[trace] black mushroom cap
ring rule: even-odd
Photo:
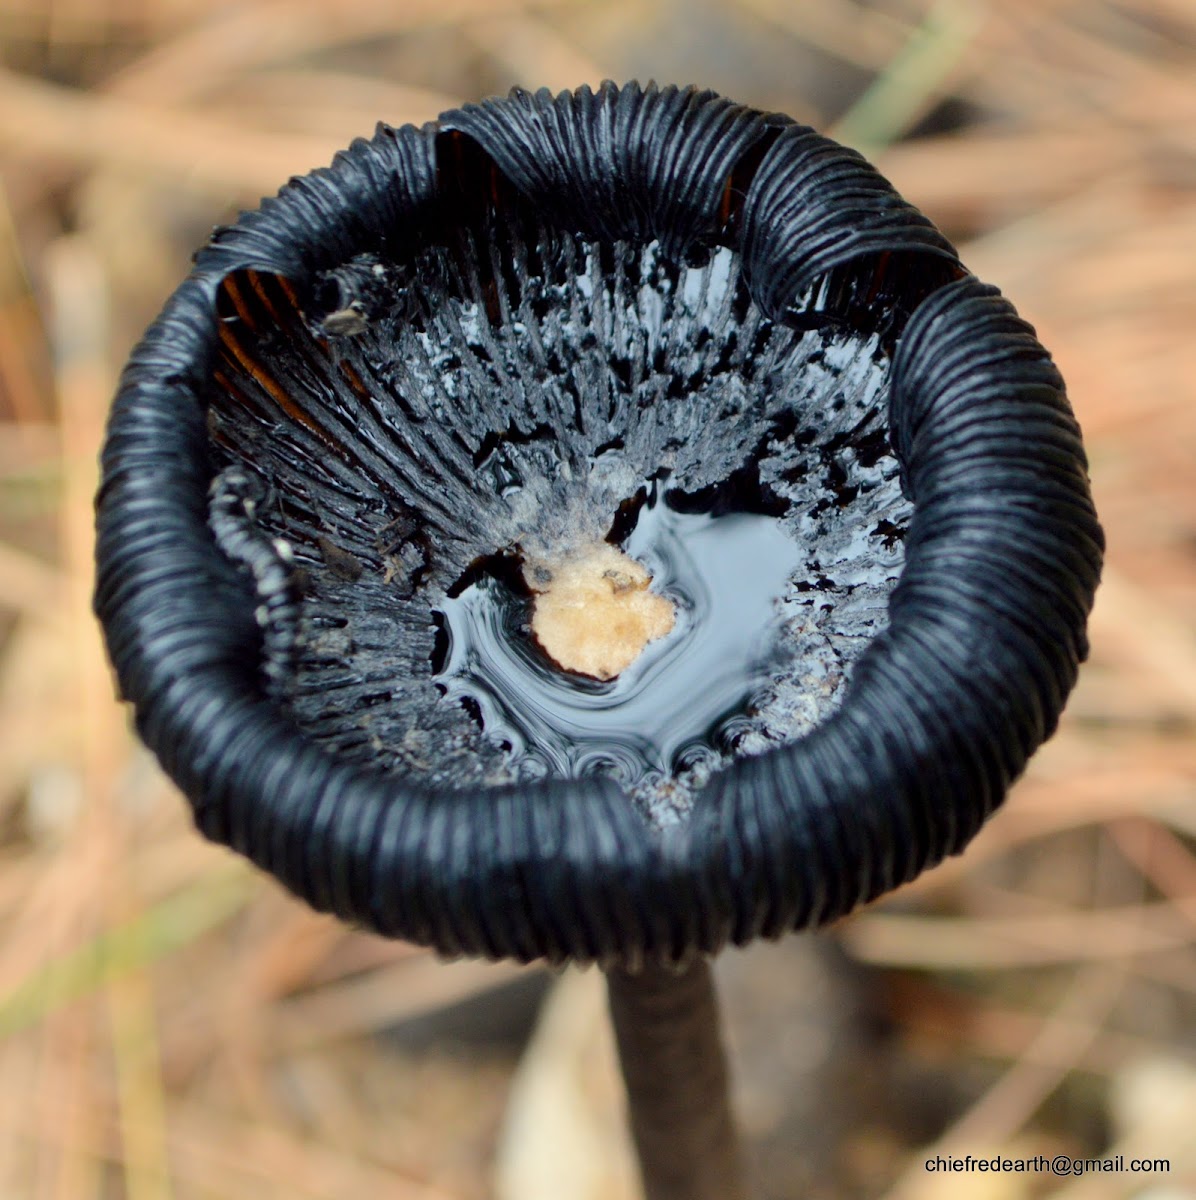
[[[672,961],[831,920],[965,847],[1055,725],[1086,651],[1084,631],[1104,548],[1088,487],[1084,452],[1060,377],[1030,328],[996,290],[967,275],[946,239],[859,156],[801,126],[692,89],[606,85],[597,92],[524,94],[461,109],[424,128],[380,129],[214,237],[129,360],[110,420],[99,499],[96,609],[140,734],[190,800],[201,832],[240,851],[322,911],[456,955],[613,962]],[[887,619],[855,659],[841,701],[804,736],[728,762],[702,782],[684,819],[654,823],[611,776],[447,779],[386,758],[385,738],[348,737],[317,699],[287,695],[298,645],[362,713],[405,687],[401,663],[386,676],[385,632],[430,655],[434,630],[412,595],[447,585],[472,543],[455,535],[430,476],[481,476],[482,449],[453,438],[452,394],[436,392],[439,409],[402,412],[418,382],[381,365],[373,382],[400,397],[381,419],[357,343],[414,354],[403,327],[432,328],[420,275],[443,268],[486,312],[466,374],[503,353],[493,331],[545,310],[547,290],[514,313],[532,256],[652,244],[665,285],[677,289],[685,269],[729,251],[761,345],[823,326],[872,337],[885,374],[873,395],[911,514],[904,532],[904,566],[888,597]],[[334,650],[374,637],[379,677],[341,679]],[[793,387],[792,372],[757,378],[748,352],[721,358],[716,373],[740,372],[750,389]],[[551,354],[508,404],[554,405]],[[516,435],[517,419],[502,409],[486,448]],[[356,491],[356,471],[392,490],[375,503]],[[313,616],[323,599],[344,597],[346,619]],[[357,535],[363,525],[398,530],[389,547]],[[260,516],[290,506],[297,535]],[[351,607],[368,584],[383,616]],[[592,402],[578,370],[570,393]],[[773,442],[803,431],[771,424]],[[691,400],[661,395],[683,417]],[[624,420],[645,411],[641,387]]]

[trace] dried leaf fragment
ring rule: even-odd
[[[648,643],[670,633],[676,621],[673,602],[650,590],[651,576],[643,566],[612,545],[601,543],[585,548],[551,564],[533,563],[524,571],[535,594],[532,631],[547,654],[563,669],[605,680],[612,679],[636,661]],[[540,583],[547,568],[548,580]]]

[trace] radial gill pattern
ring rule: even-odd
[[[317,907],[451,953],[611,961],[671,960],[830,919],[962,847],[1054,726],[1074,679],[1102,553],[1078,433],[1057,374],[1032,332],[997,293],[967,276],[946,240],[860,158],[799,125],[692,90],[608,86],[560,96],[521,93],[449,114],[422,130],[384,128],[217,235],[129,362],[111,419],[99,505],[97,610],[142,734],[192,801],[201,830],[249,855]],[[658,643],[613,681],[561,673],[528,631],[540,575],[594,544],[623,546],[676,609]]]
[[[286,280],[249,271],[226,276],[219,295],[220,351],[208,413],[209,435],[226,466],[213,483],[212,522],[218,545],[237,560],[230,508],[287,554],[281,567],[303,575],[302,603],[267,612],[265,668],[273,693],[310,737],[339,754],[437,784],[508,782],[552,769],[532,745],[522,753],[470,716],[468,681],[444,704],[436,670],[434,614],[473,563],[505,550],[543,561],[605,537],[648,482],[691,500],[733,481],[739,500],[774,510],[795,544],[792,578],[780,584],[768,675],[735,722],[734,747],[762,749],[804,734],[838,697],[852,660],[886,624],[885,601],[898,572],[909,511],[884,429],[887,359],[878,335],[833,317],[827,279],[799,305],[811,329],[773,323],[751,301],[732,250],[720,247],[703,265],[686,267],[664,257],[659,242],[598,244],[528,221],[525,228],[492,222],[476,241],[467,231],[456,255],[435,247],[403,265],[367,254],[341,268],[325,285],[335,312],[354,314],[351,330],[338,336],[327,313],[304,314]],[[665,794],[675,809],[691,773],[612,750],[584,761],[639,789],[650,815]],[[701,775],[732,760],[732,749],[709,744]],[[276,582],[262,576],[255,588],[265,598]]]

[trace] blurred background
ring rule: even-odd
[[[384,120],[397,125],[516,85],[564,88],[608,78],[703,84],[754,106],[784,111],[862,149],[959,244],[970,268],[1005,289],[1059,361],[1087,437],[1095,492],[1111,548],[1092,627],[1093,653],[1060,731],[968,853],[827,932],[722,956],[720,967],[740,1102],[761,1198],[1196,1198],[1196,257],[1196,2],[1192,0],[540,0],[0,0],[0,1198],[382,1198],[386,1200],[623,1200],[634,1195],[598,976],[456,962],[352,932],[293,903],[276,885],[193,834],[185,805],[128,733],[89,609],[95,457],[119,366],[210,230]],[[923,1161],[948,1154],[1168,1157],[1171,1171],[1153,1175],[933,1174]]]

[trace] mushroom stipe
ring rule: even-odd
[[[203,833],[247,855],[318,909],[449,954],[677,967],[725,945],[826,923],[964,848],[1056,723],[1076,676],[1103,551],[1079,433],[1055,365],[1008,302],[965,270],[949,242],[858,155],[793,122],[693,89],[609,85],[558,95],[522,92],[448,113],[423,129],[384,126],[215,235],[128,362],[109,422],[98,508],[96,611],[140,734],[187,796]],[[437,703],[434,607],[484,549],[541,551],[607,537],[619,505],[659,470],[696,495],[749,464],[788,521],[811,520],[848,563],[853,522],[884,571],[811,574],[809,613],[857,611],[858,625],[837,627],[843,684],[809,727],[782,737],[761,725],[756,753],[728,754],[690,790],[682,819],[663,823],[611,776],[523,778],[456,705]]]

